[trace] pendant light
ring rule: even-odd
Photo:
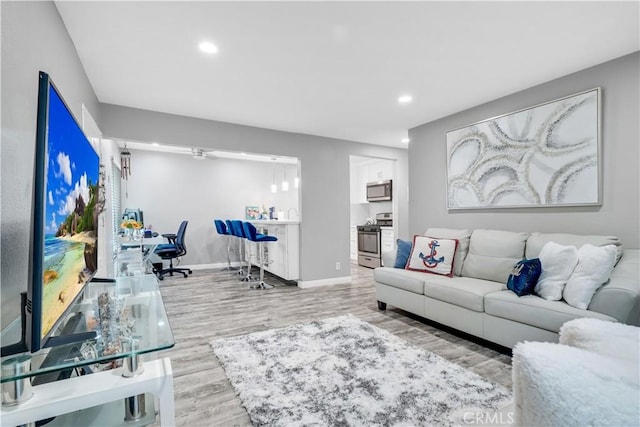
[[[281,189],[283,192],[289,190],[289,184],[286,177],[286,165],[283,165],[283,180],[281,184]]]
[[[276,193],[277,191],[277,185],[275,180],[275,158],[272,158],[272,162],[273,160],[274,162],[272,165],[272,171],[273,175],[272,179],[271,190],[272,193]]]

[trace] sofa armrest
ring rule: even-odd
[[[382,261],[384,266],[387,267],[394,267],[396,256],[396,252],[395,250],[393,251],[386,251],[382,252]]]
[[[634,249],[627,249],[618,263],[613,270],[610,281],[599,289],[594,295],[590,304],[588,310],[598,312],[609,315],[615,318],[620,322],[633,325],[640,325],[640,250]]]

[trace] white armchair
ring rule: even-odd
[[[567,322],[561,327],[559,344],[540,342],[526,342],[518,344],[513,351],[514,425],[522,426],[640,426],[640,328],[596,319],[583,318]]]

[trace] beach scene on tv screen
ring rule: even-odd
[[[55,323],[77,296],[86,282],[97,269],[97,221],[98,211],[96,207],[98,192],[99,166],[99,158],[55,91],[51,87],[48,127],[46,204],[45,213],[45,236],[42,303],[42,336],[47,335]]]

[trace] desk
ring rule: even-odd
[[[153,271],[153,266],[149,257],[153,254],[158,245],[166,242],[164,238],[160,236],[145,238],[131,238],[120,236],[118,240],[119,249],[115,255],[115,270],[119,276],[137,275],[145,273],[149,273]]]
[[[80,315],[86,320],[79,329],[96,330],[97,338],[45,349],[27,355],[31,356],[31,371],[0,377],[1,383],[87,366],[94,367],[104,363],[155,352],[173,347],[174,340],[155,276],[151,275],[117,278],[115,283],[90,283],[85,289],[83,297],[71,307],[69,317]],[[100,410],[99,406],[120,399],[149,392],[158,398],[161,426],[174,425],[173,378],[169,357],[144,363],[144,371],[135,377],[123,378],[122,368],[112,369],[50,383],[33,386],[34,397],[14,407],[0,407],[0,417],[3,425],[19,425],[88,408]],[[132,349],[124,344],[133,340],[137,343]],[[119,416],[121,422],[124,417],[124,409]],[[100,419],[103,425],[111,425],[105,420]],[[105,310],[105,298],[109,308]],[[105,316],[107,310],[111,315]],[[57,355],[53,361],[52,354]]]
[[[158,245],[163,243],[167,243],[164,238],[160,236],[155,236],[157,237],[143,238],[142,241],[143,247],[148,248],[149,248],[149,252],[152,253]]]
[[[166,242],[164,238],[160,236],[152,237],[144,237],[140,239],[129,239],[121,236],[119,240],[119,245],[126,247],[140,247],[140,245],[147,247],[153,247],[153,250],[158,245]]]

